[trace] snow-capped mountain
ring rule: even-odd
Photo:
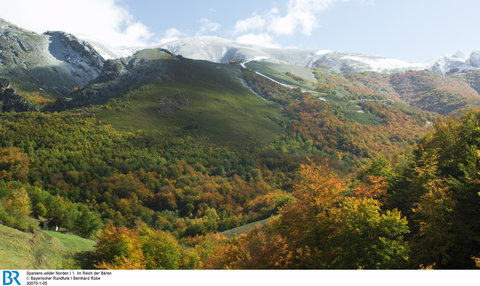
[[[81,40],[70,34],[62,32],[47,32],[41,35],[26,30],[0,19],[0,75],[9,78],[13,83],[17,79],[20,81],[27,81],[39,88],[46,88],[63,93],[77,86],[81,86],[85,85],[99,75],[103,67],[104,60],[89,43]]]
[[[84,86],[96,78],[101,72],[106,59],[127,58],[145,47],[128,47],[114,48],[103,42],[83,35],[76,36],[62,32],[48,32],[40,35],[26,30],[0,19],[0,74],[11,78],[13,82],[20,74],[23,80],[27,79],[39,88],[49,86],[58,92],[64,92],[76,86]],[[430,70],[441,74],[471,70],[480,70],[480,52],[473,52],[470,56],[460,53],[439,57],[428,63],[411,63],[397,59],[365,55],[356,53],[322,50],[304,50],[289,48],[271,48],[237,42],[217,37],[191,37],[164,44],[158,47],[165,49],[176,55],[191,59],[208,61],[218,63],[238,63],[244,65],[250,61],[263,61],[305,67],[316,67],[337,72],[360,72],[367,71],[383,73],[390,73],[408,70]]]
[[[366,71],[382,73],[389,73],[408,70],[419,70],[428,69],[430,65],[427,63],[411,63],[397,59],[387,58],[376,56],[371,56],[345,52],[329,52],[323,54],[313,62],[313,66],[326,69],[337,72],[361,72]]]
[[[147,48],[145,47],[112,47],[106,43],[100,40],[81,34],[76,34],[75,36],[82,40],[87,41],[105,60],[112,59],[116,59],[121,58],[128,57],[132,55],[136,52],[140,50]]]
[[[404,61],[374,56],[369,56],[353,53],[318,50],[280,49],[244,44],[216,37],[193,37],[179,40],[165,44],[159,47],[166,49],[175,54],[183,56],[187,58],[210,61],[219,63],[238,62],[247,62],[253,60],[260,60],[277,63],[281,63],[298,66],[305,66],[309,67],[314,66],[325,68],[336,72],[349,71],[356,71],[393,72],[393,71],[414,69],[415,70],[428,68],[429,65],[424,63],[409,63]]]
[[[311,64],[311,60],[315,55],[315,51],[307,50],[285,49],[273,49],[260,46],[238,43],[234,41],[216,37],[192,37],[170,42],[159,47],[169,51],[174,54],[183,56],[190,59],[203,60],[219,63],[240,62],[250,61],[256,59],[262,59],[271,62],[282,63],[305,66]]]
[[[474,69],[480,69],[480,51],[476,51],[471,54],[469,59],[467,60],[466,64],[469,68]]]
[[[432,62],[431,69],[432,71],[444,74],[451,70],[460,70],[466,63],[468,59],[468,56],[464,53],[460,51],[452,55],[449,54],[435,58]]]
[[[243,63],[251,61],[262,61],[307,67],[317,67],[336,72],[361,72],[366,71],[382,73],[390,73],[408,70],[429,70],[439,73],[458,72],[475,69],[480,69],[480,52],[475,52],[468,56],[461,52],[451,55],[440,56],[429,62],[412,63],[398,59],[367,55],[356,53],[325,50],[304,50],[288,48],[271,48],[255,45],[245,44],[222,38],[209,36],[185,38],[164,44],[156,47],[165,49],[174,54],[197,60],[203,60],[218,63],[228,63],[232,62]],[[104,59],[111,59],[127,57],[142,49],[142,47],[130,47],[114,48],[103,42],[83,35],[76,35],[80,38],[89,42]]]
[[[480,70],[480,51],[471,52],[470,56],[462,52],[458,52],[452,55],[447,55],[436,58],[433,62],[430,69],[435,72],[444,74],[449,73],[461,72],[471,70]]]

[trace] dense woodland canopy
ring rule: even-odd
[[[0,223],[25,231],[38,231],[39,223],[45,221],[61,230],[97,240],[96,251],[78,254],[78,266],[117,269],[299,269],[473,268],[480,255],[480,111],[470,111],[454,118],[436,120],[432,128],[425,125],[436,116],[396,106],[364,86],[348,82],[332,84],[337,78],[333,75],[317,85],[316,92],[305,92],[276,85],[245,70],[245,79],[256,93],[282,106],[286,133],[267,144],[253,141],[249,145],[219,144],[201,136],[165,136],[159,133],[140,131],[134,132],[120,131],[98,120],[89,108],[58,113],[29,112],[0,114]],[[269,224],[229,239],[217,233],[267,218]],[[353,101],[361,108],[364,115],[349,110],[343,102]],[[343,97],[338,97],[338,85],[342,85]]]

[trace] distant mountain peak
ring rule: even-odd
[[[468,55],[465,52],[458,51],[454,54],[449,54],[442,56],[438,57],[434,59],[430,69],[435,72],[445,74],[447,73],[462,72],[470,70],[476,70],[480,69],[480,51],[475,51]]]
[[[199,60],[204,60],[218,63],[239,62],[245,62],[260,59],[271,62],[278,63],[283,63],[291,65],[309,67],[313,66],[322,67],[336,72],[351,71],[356,71],[391,72],[401,70],[429,68],[425,63],[413,64],[396,59],[392,59],[346,52],[339,52],[328,50],[310,50],[271,48],[240,43],[234,41],[216,37],[195,37],[193,38],[187,38],[167,43],[161,46],[173,53],[189,58]]]
[[[147,48],[145,47],[113,47],[102,41],[83,34],[76,34],[76,37],[85,41],[91,44],[99,54],[106,60],[111,59],[116,59],[121,58],[128,57],[132,55],[136,52],[140,50]]]
[[[58,60],[74,65],[80,69],[86,69],[85,65],[95,68],[97,70],[101,70],[103,66],[104,58],[96,51],[94,47],[87,42],[79,39],[74,35],[59,31],[48,31],[43,34],[49,36],[50,43],[48,48],[51,55],[55,57]]]
[[[48,89],[52,92],[64,94],[74,87],[85,85],[98,76],[103,66],[104,60],[89,43],[81,40],[70,34],[63,32],[47,32],[41,35],[16,26],[0,18],[0,73],[14,82],[18,81],[27,82],[33,89]]]
[[[465,52],[461,51],[458,51],[451,56],[457,58],[462,59],[467,59],[468,57],[468,56]]]

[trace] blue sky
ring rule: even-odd
[[[348,51],[397,58],[409,61],[426,61],[437,56],[458,51],[469,52],[480,49],[479,22],[480,1],[474,0],[263,0],[222,1],[218,0],[179,0],[169,1],[147,0],[84,0],[80,1],[60,0],[0,0],[1,5],[0,16],[18,25],[40,33],[46,30],[61,30],[102,40],[112,46],[142,46],[155,45],[179,38],[202,35],[217,36],[249,43],[263,44],[269,46]]]

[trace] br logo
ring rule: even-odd
[[[14,281],[16,284],[17,285],[21,285],[19,281],[18,280],[19,276],[19,272],[17,271],[3,271],[3,285],[8,286],[8,285],[12,285]]]

